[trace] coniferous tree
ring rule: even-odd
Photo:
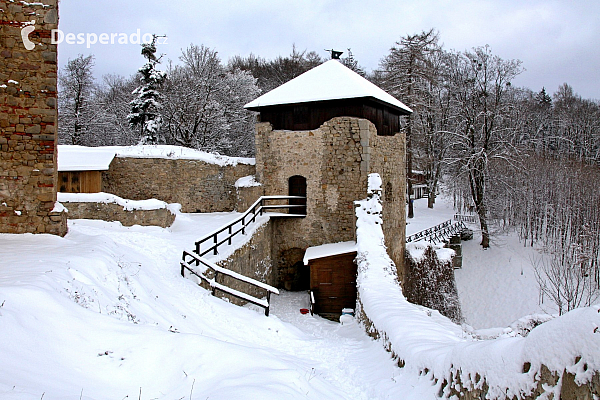
[[[156,42],[157,36],[153,35],[152,42],[148,43],[143,43],[141,54],[147,59],[147,63],[139,69],[141,85],[136,88],[133,93],[137,97],[131,101],[131,112],[128,116],[128,121],[132,127],[138,127],[140,131],[140,143],[145,144],[155,144],[159,143],[159,132],[162,119],[160,112],[161,105],[160,104],[161,97],[159,89],[166,76],[165,72],[156,69],[156,65],[160,62],[160,57],[156,57]]]

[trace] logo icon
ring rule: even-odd
[[[29,34],[33,32],[35,29],[35,20],[32,20],[30,24],[26,26],[21,29],[21,35],[25,49],[28,50],[33,50],[35,46],[35,42],[34,44],[30,39],[29,41]]]

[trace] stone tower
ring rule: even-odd
[[[405,105],[335,60],[330,60],[249,103],[244,107],[261,113],[256,128],[256,178],[263,186],[265,195],[306,195],[306,218],[274,220],[273,258],[279,285],[292,290],[304,289],[306,271],[302,272],[302,259],[306,248],[323,244],[355,240],[354,201],[366,197],[367,175],[376,171],[381,175],[385,189],[384,208],[384,229],[388,250],[402,277],[405,239],[405,135],[400,130],[400,117],[412,111]]]
[[[58,0],[47,0],[31,3],[0,0],[0,48],[1,52],[0,69],[0,233],[49,233],[62,235],[66,233],[66,218],[64,213],[55,210],[57,174],[56,161],[57,125],[57,45],[51,43],[51,30],[58,28]]]

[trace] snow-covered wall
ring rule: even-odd
[[[119,221],[124,226],[131,226],[136,225],[169,227],[175,221],[175,214],[180,208],[178,204],[168,204],[162,201],[154,199],[140,200],[127,200],[111,194],[99,192],[101,193],[58,193],[58,200],[62,206],[66,207],[69,219],[98,219],[106,221]]]
[[[184,149],[173,146],[135,146],[131,148],[120,148],[108,171],[103,172],[103,190],[128,199],[140,200],[155,198],[170,203],[181,203],[183,212],[211,212],[234,211],[237,201],[235,184],[238,179],[255,173],[254,159],[226,157],[196,151],[192,154],[190,149]],[[147,147],[153,147],[161,151],[153,151]],[[144,147],[141,151],[138,147]]]
[[[395,265],[386,252],[381,217],[381,180],[377,174],[370,174],[367,199],[356,202],[358,262],[358,286],[357,317],[369,334],[379,339],[398,361],[398,365],[416,374],[428,376],[437,387],[441,397],[501,399],[531,399],[535,398],[590,399],[600,397],[600,306],[580,308],[536,327],[525,337],[503,337],[491,340],[482,340],[472,337],[460,327],[436,311],[409,303],[402,293]]]

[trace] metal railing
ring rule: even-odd
[[[452,224],[452,220],[447,220],[442,223],[430,228],[421,231],[411,235],[407,236],[406,241],[407,243],[419,240],[424,240],[432,242],[435,244],[439,242],[447,241],[450,237],[460,233],[463,229],[467,229],[463,221],[459,221]]]
[[[455,221],[471,223],[476,224],[479,222],[479,217],[476,215],[470,215],[456,214],[452,217]]]

